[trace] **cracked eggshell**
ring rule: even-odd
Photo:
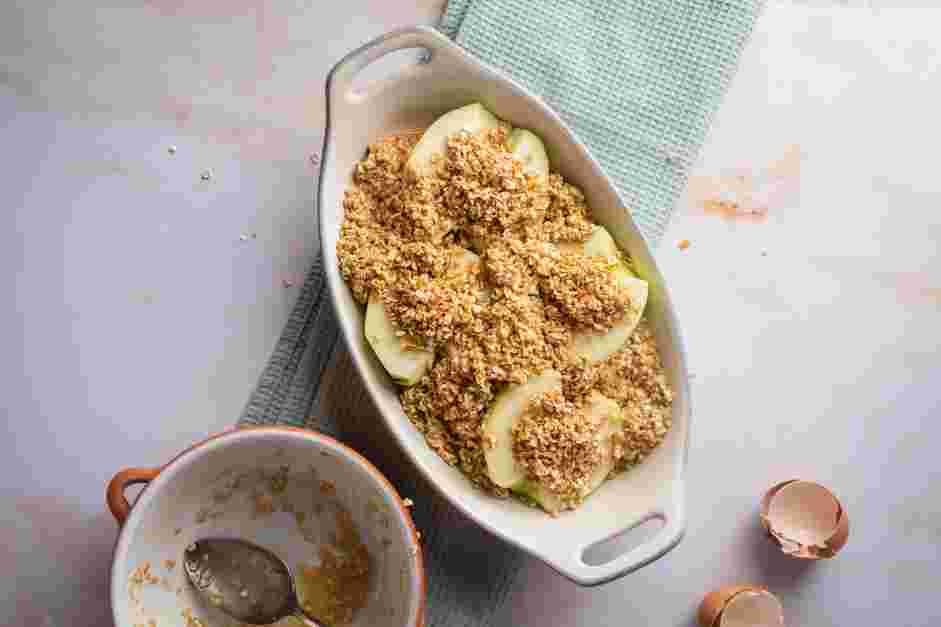
[[[763,526],[785,554],[802,559],[825,559],[833,557],[846,543],[849,533],[849,522],[847,514],[835,496],[823,486],[812,482],[793,479],[776,484],[766,493],[761,502],[760,519]]]
[[[698,619],[701,627],[783,627],[783,609],[777,598],[765,588],[753,585],[738,585],[724,587],[705,596],[699,608]]]

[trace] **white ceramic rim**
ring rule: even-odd
[[[316,432],[289,426],[253,426],[236,428],[216,434],[186,449],[161,468],[158,475],[146,484],[134,502],[126,520],[121,524],[113,555],[110,576],[112,615],[116,627],[123,627],[118,625],[117,608],[121,598],[127,594],[126,581],[118,575],[121,570],[117,565],[126,561],[134,531],[144,519],[145,506],[170,484],[181,471],[195,462],[206,453],[240,440],[252,440],[272,435],[316,443],[337,456],[343,458],[357,466],[373,479],[376,484],[395,506],[394,510],[404,528],[408,530],[409,547],[414,550],[415,559],[410,562],[409,575],[412,600],[407,624],[417,627],[423,627],[427,600],[422,550],[412,518],[400,495],[388,479],[362,455],[331,437]]]

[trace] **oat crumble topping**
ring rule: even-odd
[[[528,476],[538,481],[547,489],[563,497],[575,499],[581,494],[594,470],[601,461],[602,449],[596,435],[599,425],[590,419],[572,402],[564,397],[561,390],[552,390],[531,401],[531,407],[519,420],[513,431],[513,444],[514,456],[526,470]]]
[[[527,175],[507,147],[507,129],[497,128],[474,135],[463,132],[449,137],[446,153],[434,163],[434,175],[418,177],[405,166],[418,134],[395,135],[370,145],[365,159],[358,163],[343,202],[345,216],[337,249],[340,271],[357,301],[365,305],[372,298],[380,298],[399,335],[416,346],[434,349],[435,363],[417,383],[401,391],[403,409],[434,451],[448,463],[461,469],[475,484],[500,497],[509,493],[490,482],[483,450],[494,445],[481,433],[481,423],[496,395],[508,384],[517,384],[550,367],[563,373],[563,388],[535,399],[513,433],[514,455],[531,477],[562,497],[579,494],[602,455],[595,434],[599,427],[581,411],[589,393],[595,390],[616,401],[626,415],[622,432],[616,434],[614,452],[620,470],[640,462],[662,441],[670,426],[672,396],[649,324],[643,319],[625,346],[603,362],[588,366],[574,358],[568,348],[575,331],[605,332],[633,308],[628,292],[617,283],[612,271],[617,259],[585,256],[567,244],[585,241],[595,228],[583,193],[554,173],[542,178]]]

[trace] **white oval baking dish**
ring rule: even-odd
[[[321,238],[327,280],[340,327],[362,379],[393,437],[432,484],[468,517],[501,538],[540,559],[565,576],[582,585],[602,584],[654,561],[676,546],[685,532],[684,483],[690,412],[685,353],[674,311],[662,277],[647,246],[612,185],[588,151],[545,103],[498,71],[478,61],[431,28],[413,27],[388,33],[348,54],[334,66],[327,78],[327,118],[318,191]],[[553,168],[584,191],[597,220],[613,234],[619,245],[631,255],[641,277],[650,282],[649,312],[675,397],[672,429],[663,444],[638,467],[606,483],[578,509],[555,518],[511,500],[496,499],[476,489],[458,470],[449,466],[430,449],[402,411],[395,386],[370,350],[363,335],[364,311],[354,300],[337,269],[336,245],[343,216],[342,199],[356,161],[362,158],[369,143],[393,132],[424,127],[442,113],[477,100],[501,118],[541,135],[549,152]],[[646,542],[597,566],[584,561],[585,550],[656,517],[664,524],[658,533]],[[354,89],[354,78],[368,65],[391,52],[408,48],[425,48],[428,52],[423,63],[408,66],[389,78]]]

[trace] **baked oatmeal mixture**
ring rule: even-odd
[[[593,433],[599,428],[582,412],[589,394],[596,391],[617,402],[627,417],[615,438],[616,472],[637,463],[662,441],[670,426],[672,397],[649,324],[643,319],[623,348],[602,362],[590,366],[573,357],[569,347],[574,331],[607,331],[634,306],[612,275],[612,265],[625,260],[585,256],[575,244],[587,240],[595,226],[582,193],[555,173],[545,177],[528,176],[506,146],[507,130],[498,128],[471,135],[465,132],[451,136],[432,176],[417,177],[405,165],[419,134],[395,135],[369,146],[367,157],[358,163],[344,201],[345,217],[337,249],[341,273],[360,304],[379,297],[400,335],[416,345],[434,347],[434,365],[416,384],[401,391],[403,409],[436,452],[482,488],[501,497],[509,493],[488,478],[481,424],[492,401],[505,385],[522,383],[550,367],[564,374],[562,390],[537,398],[514,430],[514,454],[529,476],[561,495],[576,493],[588,480],[600,452]]]

